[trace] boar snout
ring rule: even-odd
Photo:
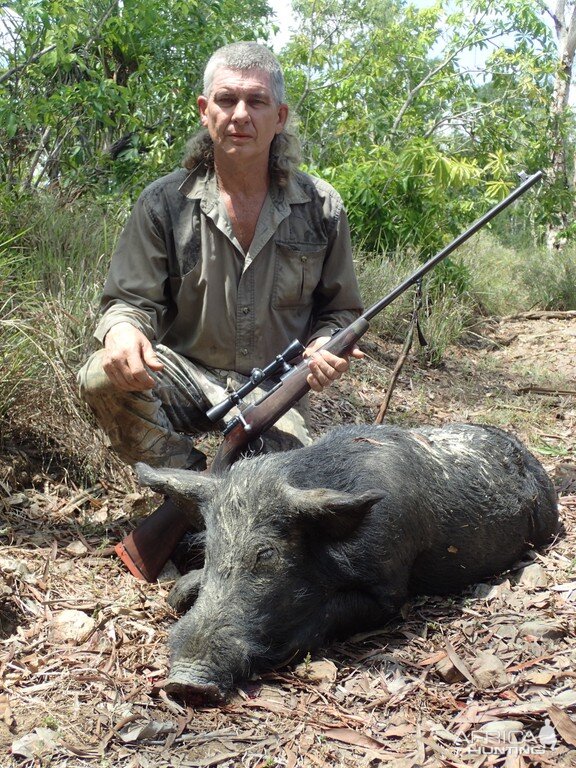
[[[170,673],[165,689],[170,693],[182,698],[197,694],[215,701],[222,701],[233,691],[234,681],[249,674],[251,660],[257,650],[248,633],[240,615],[236,614],[233,607],[221,604],[212,590],[202,590],[198,601],[175,625],[170,635],[171,658]]]
[[[191,662],[184,660],[179,660],[172,663],[170,675],[164,687],[165,691],[174,697],[184,699],[196,695],[217,703],[222,702],[230,692],[230,686],[215,681],[216,673],[209,665],[197,659]]]

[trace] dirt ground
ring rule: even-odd
[[[457,421],[490,423],[515,431],[544,464],[557,485],[564,532],[548,550],[531,553],[509,573],[450,598],[417,598],[405,606],[399,618],[378,630],[325,649],[299,664],[243,683],[225,706],[185,706],[167,697],[161,686],[168,668],[167,633],[176,618],[165,602],[172,574],[156,585],[133,580],[110,550],[158,500],[134,488],[131,494],[102,481],[86,489],[34,470],[25,451],[15,446],[0,462],[0,683],[0,765],[106,768],[270,767],[475,766],[571,766],[576,758],[576,313],[523,316],[487,322],[465,345],[452,349],[439,369],[419,365],[413,352],[398,376],[386,420],[403,425]],[[319,433],[337,423],[373,421],[388,387],[400,347],[371,336],[363,341],[368,357],[330,391],[315,399],[315,428]]]

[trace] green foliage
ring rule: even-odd
[[[358,152],[338,166],[322,170],[322,175],[333,183],[343,196],[355,237],[360,240],[362,248],[377,251],[416,248],[423,258],[427,258],[446,244],[452,236],[474,220],[471,201],[465,196],[482,187],[481,171],[475,163],[466,159],[450,158],[439,151],[430,140],[416,138],[404,145],[400,152],[394,152],[389,146],[374,147],[368,157],[362,157]],[[489,186],[484,195],[490,198],[495,192]],[[505,185],[503,191],[509,191]]]
[[[0,163],[0,182],[39,186],[51,183],[65,189],[91,188],[102,193],[137,187],[157,174],[159,169],[178,165],[184,142],[197,124],[196,96],[200,90],[203,65],[216,47],[238,38],[251,39],[265,35],[264,25],[269,11],[264,0],[241,5],[232,0],[124,0],[123,4],[109,0],[16,0],[2,8],[13,12],[13,45],[5,47],[0,56],[0,82],[6,82],[0,93],[0,143],[4,149]]]
[[[354,237],[362,248],[391,251],[411,248],[427,257],[509,191],[515,170],[531,171],[549,164],[549,145],[543,140],[548,128],[550,101],[557,54],[539,5],[531,0],[507,0],[503,5],[489,0],[468,0],[421,9],[392,0],[299,0],[295,5],[301,17],[300,29],[283,52],[292,100],[296,104],[305,141],[305,156],[309,167],[330,179],[342,194],[348,209]],[[482,77],[470,65],[471,56],[481,54],[485,62]],[[544,224],[546,208],[528,211]]]

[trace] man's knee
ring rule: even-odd
[[[77,375],[77,380],[80,397],[86,402],[90,403],[93,399],[112,392],[116,389],[105,372],[102,365],[104,349],[100,349],[91,355],[79,371]]]

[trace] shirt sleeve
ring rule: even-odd
[[[157,337],[157,331],[162,317],[169,310],[165,292],[168,279],[168,263],[165,238],[162,223],[149,206],[144,192],[135,205],[117,244],[104,288],[101,304],[102,316],[94,335],[101,343],[112,326],[121,322],[128,322],[140,330],[151,340]]]

